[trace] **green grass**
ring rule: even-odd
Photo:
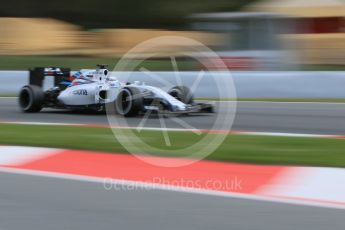
[[[40,66],[46,66],[69,67],[74,70],[78,70],[82,68],[94,68],[96,64],[108,64],[109,68],[110,69],[114,68],[119,58],[92,57],[84,56],[61,56],[25,55],[0,55],[0,70],[26,70],[33,67]],[[144,62],[141,66],[151,70],[162,71],[171,71],[172,69],[171,63],[170,59],[152,59]],[[345,71],[345,65],[302,65],[300,69],[302,70],[315,71]],[[194,70],[198,70],[199,66],[198,64],[190,60],[182,59],[178,59],[177,61],[179,69],[183,71]]]
[[[301,68],[302,71],[345,71],[345,65],[302,65]]]
[[[229,134],[226,138],[222,145],[212,154],[208,156],[208,160],[239,162],[262,164],[296,165],[345,167],[345,139],[316,138],[296,137],[281,137]],[[44,125],[40,126],[28,125],[0,124],[0,144],[7,145],[39,146],[102,151],[112,153],[120,152],[127,153],[126,149],[115,139],[110,129],[86,127],[48,126]],[[182,132],[170,132],[169,134],[173,145],[172,149],[179,149],[185,147],[198,140],[201,137],[192,133]],[[171,148],[165,146],[163,136],[161,132],[153,131],[141,131],[140,135],[146,143],[165,149]],[[159,155],[159,152],[153,153]]]
[[[67,67],[73,70],[85,69],[90,68],[94,68],[98,64],[107,64],[109,69],[113,69],[118,61],[118,58],[87,57],[59,56],[8,56],[0,55],[0,70],[26,70],[30,68],[37,67],[48,67],[52,66],[57,67]],[[150,70],[163,71],[169,71],[173,70],[172,65],[170,59],[152,59],[146,60],[139,66],[144,67]],[[189,60],[181,59],[183,60],[177,60],[178,66],[180,70],[191,70],[195,67],[193,62]]]

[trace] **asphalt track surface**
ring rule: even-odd
[[[101,229],[143,229],[147,230],[156,229],[187,229],[191,230],[210,229],[262,230],[291,229],[317,230],[322,229],[344,229],[344,210],[323,208],[250,200],[184,193],[159,190],[109,190],[105,190],[102,183],[95,183],[17,174],[0,173],[1,188],[0,193],[0,229],[4,230],[71,229],[76,230]]]
[[[237,110],[231,110],[230,113],[235,115],[234,123],[231,130],[267,132],[300,133],[313,134],[330,134],[345,135],[345,104],[341,103],[310,103],[246,102],[237,102]],[[27,122],[77,123],[86,124],[109,125],[108,120],[105,114],[95,113],[88,113],[62,110],[44,109],[42,112],[33,114],[25,114],[20,111],[18,107],[16,98],[0,98],[0,121]],[[215,105],[218,111],[216,114],[209,114],[182,116],[178,118],[184,121],[184,124],[188,124],[189,128],[206,129],[212,129],[214,121],[218,115],[227,120],[223,112],[226,107],[235,102],[221,102]],[[140,116],[138,117],[125,119],[120,125],[125,126],[138,126],[144,117]],[[162,127],[156,116],[150,116],[145,123],[144,127]],[[169,118],[165,119],[167,128],[186,128],[186,125],[179,124]],[[227,121],[231,121],[231,115]]]

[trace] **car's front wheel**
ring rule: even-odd
[[[168,95],[169,94],[178,100],[186,104],[193,104],[194,100],[193,95],[188,87],[184,86],[176,86],[172,88],[168,91]]]
[[[115,102],[115,106],[117,113],[123,116],[128,117],[139,115],[138,114],[141,110],[142,112],[143,104],[143,98],[140,91],[138,89],[131,87],[126,87],[122,89],[121,89],[119,93]]]

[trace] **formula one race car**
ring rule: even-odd
[[[19,106],[23,112],[38,112],[43,108],[73,109],[82,110],[93,110],[100,111],[105,110],[106,105],[113,105],[117,113],[124,116],[134,116],[149,111],[153,111],[159,113],[178,113],[176,114],[199,112],[213,112],[213,107],[211,104],[199,103],[194,103],[192,94],[187,86],[176,86],[166,92],[159,88],[136,81],[133,83],[123,83],[111,76],[105,65],[97,65],[97,69],[93,70],[81,70],[71,75],[71,70],[64,68],[35,68],[30,71],[30,83],[22,88],[19,95]],[[46,76],[53,76],[55,86],[44,92],[42,88],[43,82]]]

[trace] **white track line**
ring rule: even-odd
[[[324,138],[331,137],[329,138],[335,137],[333,138],[337,137],[337,138],[341,136],[342,135],[332,135],[314,134],[309,134],[291,133],[273,132],[259,132],[243,131],[239,131],[238,133],[244,135],[251,135],[268,136],[273,136],[290,137],[309,137],[320,138]],[[236,131],[234,132],[237,133]]]
[[[146,127],[143,127],[139,130],[154,131],[161,131],[190,132],[197,132],[195,131],[201,132],[208,133],[206,132],[215,133],[233,134],[248,135],[266,136],[287,137],[297,137],[318,138],[344,138],[345,135],[339,135],[317,134],[295,133],[271,132],[261,132],[249,131],[227,130],[198,130],[194,129],[172,128]],[[117,126],[112,126],[92,124],[68,123],[63,123],[41,122],[13,122],[3,121],[5,122],[0,121],[0,124],[8,124],[31,125],[35,125],[42,126],[46,125],[57,126],[66,126],[89,127],[93,127],[119,129],[126,129],[137,130],[137,127]]]
[[[42,126],[46,125],[59,126],[88,126],[85,124],[68,123],[62,123],[46,122],[16,122],[8,121],[2,122],[1,120],[0,124],[11,124],[28,125],[44,125]]]
[[[276,101],[216,101],[214,102],[227,103],[257,103],[274,104],[316,104],[333,105],[345,105],[345,102],[296,102],[290,101],[283,102],[285,101],[280,102]]]
[[[19,97],[0,97],[0,99],[17,99]]]
[[[210,190],[187,188],[182,187],[158,184],[147,183],[127,180],[121,180],[111,179],[111,181],[114,185],[135,186],[141,188],[166,191],[187,193],[219,197],[223,197],[261,201],[296,205],[311,206],[315,207],[340,209],[344,210],[345,206],[340,204],[326,203],[320,202],[316,202],[304,200],[295,200],[284,198],[270,197],[255,195],[247,194],[243,194]],[[71,175],[72,174],[58,173],[46,172],[30,170],[0,167],[0,172],[4,173],[8,173],[24,175],[47,177],[51,178],[71,180],[75,181],[96,183],[100,183],[104,185],[105,181],[110,178],[102,178],[89,176]]]

